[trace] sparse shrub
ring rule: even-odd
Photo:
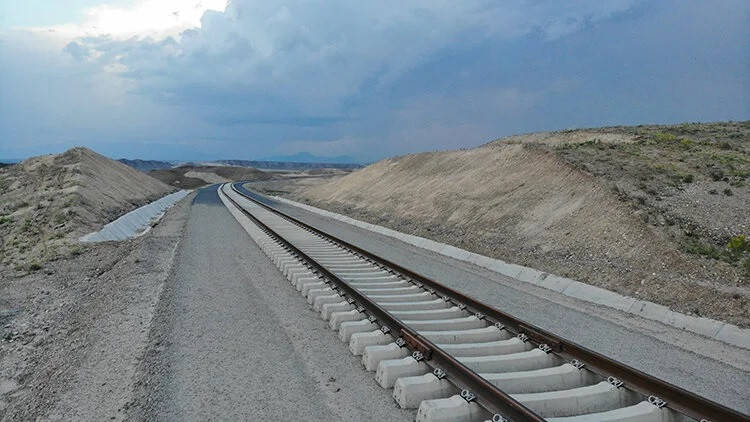
[[[27,268],[29,272],[33,272],[42,269],[42,265],[38,262],[36,261],[34,261],[30,263]]]
[[[677,136],[676,136],[672,134],[660,132],[661,133],[654,134],[651,139],[657,143],[670,143],[675,142],[678,140]]]
[[[65,214],[62,212],[58,212],[53,219],[54,223],[58,225],[64,223],[66,220]]]
[[[680,250],[687,253],[700,256],[711,259],[720,260],[732,264],[737,265],[743,257],[746,257],[745,261],[740,265],[747,266],[747,261],[750,260],[750,256],[745,255],[750,252],[750,241],[743,235],[732,237],[725,248],[718,247],[714,245],[704,243],[697,239],[690,237],[683,239],[680,245]]]
[[[743,265],[745,271],[745,275],[749,277],[750,277],[750,257],[749,257],[745,259]]]
[[[10,208],[10,211],[15,211],[29,206],[29,203],[25,201],[20,201],[22,202],[17,202],[13,204]]]
[[[725,258],[725,251],[713,245],[705,244],[696,239],[690,238],[684,240],[680,246],[680,249],[687,253],[701,256],[712,259],[721,260]]]
[[[688,183],[693,183],[694,181],[694,177],[692,174],[688,174],[683,177],[683,182]]]
[[[750,252],[750,242],[745,235],[738,235],[731,238],[726,246],[729,251],[735,254],[741,254],[746,252]]]
[[[733,191],[729,188],[725,188],[723,191],[723,193],[727,196],[731,196],[733,195]]]
[[[712,168],[708,171],[713,181],[718,181],[722,180],[725,176],[725,175],[722,169],[718,168]]]
[[[711,189],[710,191],[709,189],[709,194],[716,195],[718,195],[718,191],[715,189]]]
[[[13,219],[11,217],[7,216],[0,216],[0,226],[6,224],[12,223]]]
[[[657,173],[661,173],[662,174],[667,173],[667,168],[664,164],[660,163],[656,163],[656,164],[651,165],[652,169]]]

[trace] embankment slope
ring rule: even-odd
[[[501,259],[580,280],[625,294],[661,303],[687,313],[717,318],[747,327],[750,320],[748,277],[743,265],[750,259],[744,251],[723,259],[686,252],[684,241],[708,242],[717,237],[717,251],[728,241],[725,236],[746,234],[750,229],[747,213],[738,212],[749,192],[746,184],[747,123],[738,136],[730,130],[726,136],[735,143],[721,145],[715,140],[686,141],[687,137],[659,137],[665,128],[653,128],[654,133],[603,129],[514,136],[469,150],[417,154],[384,160],[342,178],[297,192],[298,198],[327,209]],[[690,212],[679,218],[669,214],[671,200],[680,203],[693,192],[688,201],[708,201],[709,208],[729,208],[719,230],[700,219],[690,219]],[[659,162],[668,168],[670,159],[680,164],[703,166],[690,177],[679,175],[679,184],[655,167],[652,172],[636,172],[644,161],[632,148],[654,157],[653,148],[664,153]],[[730,155],[739,157],[731,179],[712,180],[704,156],[727,152],[713,161],[725,162]],[[638,197],[628,186],[655,193],[647,200]],[[725,185],[733,194],[707,194]],[[638,162],[630,164],[617,160],[620,153]],[[582,154],[586,147],[597,153]],[[607,161],[616,171],[602,166]]]
[[[166,195],[176,189],[126,165],[110,159],[85,148],[73,148],[61,154],[30,158],[16,165],[4,168],[0,172],[0,223],[2,266],[19,271],[36,270],[46,261],[60,258],[77,251],[77,246],[73,240],[85,233],[101,228],[104,224],[133,209]]]

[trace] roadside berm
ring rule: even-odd
[[[589,283],[624,295],[656,302],[690,315],[710,317],[746,327],[750,325],[750,247],[746,241],[750,232],[750,187],[750,123],[729,123],[605,128],[514,136],[467,150],[415,154],[384,160],[344,177],[317,186],[293,188],[292,198],[352,217],[449,244],[481,254]]]
[[[46,262],[68,257],[82,252],[77,240],[80,236],[98,229],[125,213],[177,190],[154,178],[88,149],[79,147],[71,149],[62,154],[33,157],[18,164],[0,169],[0,232],[2,239],[0,246],[0,273],[20,274],[41,269]]]

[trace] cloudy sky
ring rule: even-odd
[[[60,151],[81,144],[113,157],[168,159],[256,158],[305,152],[326,156],[347,155],[366,161],[409,152],[470,147],[513,133],[608,125],[749,119],[750,109],[750,1],[653,0],[530,1],[416,0],[411,1],[145,0],[0,0],[0,160]]]

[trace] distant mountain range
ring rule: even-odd
[[[184,162],[132,159],[119,159],[118,161],[143,172],[167,169],[184,166],[231,166],[252,167],[260,169],[295,170],[304,170],[326,168],[349,169],[356,169],[364,167],[362,164],[356,163],[353,157],[347,156],[321,157],[305,152],[292,155],[269,157],[263,160],[229,160],[195,161]]]
[[[282,162],[305,163],[318,163],[341,164],[359,164],[359,162],[353,157],[345,155],[326,157],[317,156],[307,152],[302,152],[291,155],[284,155],[265,157],[258,161],[271,162]]]
[[[268,160],[268,161],[234,160],[219,160],[215,162],[226,165],[250,167],[261,169],[295,170],[319,169],[324,168],[353,169],[363,168],[362,164],[327,162],[303,162],[281,161]]]

